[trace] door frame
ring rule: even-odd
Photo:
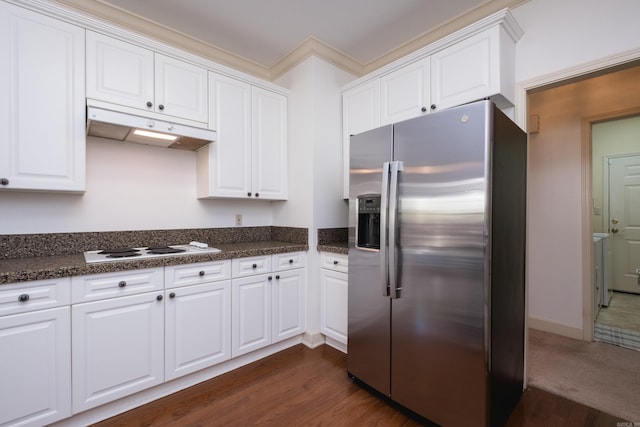
[[[593,257],[592,250],[592,177],[591,123],[633,113],[620,111],[604,114],[600,117],[586,117],[582,119],[581,146],[581,174],[582,178],[581,191],[582,198],[581,205],[582,274],[583,306],[582,339],[586,341],[593,341],[593,322],[595,315],[593,305],[593,290],[591,285],[593,281],[593,274],[591,266]],[[533,79],[517,82],[515,90],[514,120],[522,129],[527,130],[528,114],[528,91],[554,84],[568,83],[575,79],[593,73],[624,65],[640,59],[640,47],[617,54],[544,75]],[[528,328],[528,280],[525,280],[525,328]],[[529,269],[528,254],[527,256],[525,268]],[[527,240],[529,240],[529,230],[527,229]],[[528,335],[525,330],[525,340]]]

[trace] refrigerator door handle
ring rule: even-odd
[[[384,162],[382,170],[381,198],[380,201],[380,249],[379,253],[380,257],[380,275],[382,287],[382,296],[389,296],[388,277],[387,238],[388,217],[387,214],[389,190],[389,180],[390,162]]]
[[[396,250],[397,212],[398,184],[398,176],[399,172],[403,171],[403,161],[395,161],[390,164],[391,170],[391,174],[389,190],[389,220],[388,227],[389,231],[388,254],[388,263],[389,285],[392,299],[398,298],[398,286]]]

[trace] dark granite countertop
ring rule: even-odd
[[[318,251],[334,253],[341,254],[348,254],[348,244],[345,242],[335,242],[337,243],[319,244],[317,246]]]

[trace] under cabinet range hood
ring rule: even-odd
[[[145,144],[154,146],[194,151],[216,140],[216,131],[176,123],[115,111],[100,107],[87,106],[87,135],[121,141]]]

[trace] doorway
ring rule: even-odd
[[[640,114],[640,68],[637,62],[626,66],[603,70],[566,81],[558,81],[526,90],[527,118],[539,125],[529,129],[528,245],[527,270],[529,326],[538,329],[588,341],[593,339],[595,317],[597,309],[593,302],[597,295],[593,280],[593,200],[591,132],[592,124]]]
[[[591,133],[592,157],[592,184],[594,248],[594,278],[596,293],[594,339],[600,341],[640,351],[640,274],[640,238],[640,115],[618,118],[592,124]]]

